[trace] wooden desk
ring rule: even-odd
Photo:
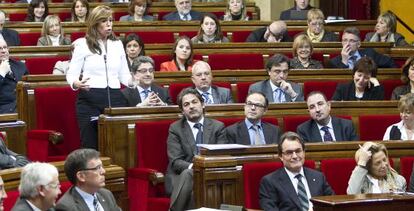
[[[310,199],[312,202],[314,207],[312,208],[316,211],[338,211],[336,210],[345,211],[388,211],[392,210],[405,211],[410,211],[414,210],[414,195],[402,194],[359,194],[357,195],[346,195],[324,196],[314,197]]]
[[[26,123],[18,119],[18,115],[17,113],[14,113],[10,114],[0,114],[0,131],[2,131],[6,132],[7,136],[6,140],[6,144],[8,148],[15,152],[19,154],[26,154]]]

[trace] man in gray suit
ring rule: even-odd
[[[203,61],[197,61],[192,68],[192,81],[196,89],[202,96],[204,100],[204,104],[222,104],[233,103],[231,93],[229,89],[212,85],[213,76],[212,73],[211,68],[209,64]]]
[[[276,144],[278,144],[281,133],[279,127],[263,121],[262,120],[263,115],[266,113],[268,106],[268,101],[265,96],[261,93],[257,92],[253,92],[247,96],[246,101],[244,108],[244,112],[246,117],[245,119],[227,127],[226,132],[227,139],[229,143],[249,145]]]
[[[293,82],[287,81],[289,69],[289,59],[285,56],[281,54],[276,54],[269,58],[265,68],[269,75],[269,79],[262,81],[257,82],[253,84],[249,87],[249,93],[256,92],[260,92],[264,93],[266,97],[271,103],[275,103],[294,102],[304,101],[303,91],[303,87],[298,84]]]
[[[72,152],[68,155],[65,161],[64,168],[66,176],[72,184],[72,186],[62,197],[57,203],[56,210],[67,211],[94,211],[98,210],[113,211],[119,211],[121,210],[117,205],[113,194],[108,190],[104,188],[105,184],[105,170],[99,156],[99,152],[93,149],[79,149]]]
[[[192,1],[190,0],[175,0],[175,4],[177,11],[176,11],[169,13],[163,17],[163,20],[172,21],[176,21],[183,20],[181,21],[200,20],[202,16],[203,15],[199,12],[195,11],[192,10]]]
[[[312,92],[308,95],[307,102],[308,109],[311,119],[305,122],[298,126],[297,131],[302,138],[305,142],[320,142],[343,141],[353,141],[359,139],[355,132],[353,125],[351,120],[334,117],[330,115],[331,107],[330,103],[322,92],[316,91]]]
[[[187,88],[180,92],[178,96],[178,105],[183,114],[183,118],[175,122],[170,125],[167,143],[167,150],[169,161],[165,182],[165,186],[167,194],[171,194],[171,199],[170,210],[177,211],[186,210],[194,207],[194,203],[192,191],[193,187],[193,157],[198,154],[197,144],[223,144],[227,143],[224,131],[224,124],[216,120],[204,117],[204,105],[202,97],[196,89]]]
[[[34,162],[26,165],[23,169],[21,173],[19,189],[20,197],[16,202],[11,211],[32,211],[39,210],[43,211],[52,210],[54,206],[59,194],[61,193],[60,188],[60,184],[58,178],[59,174],[57,168],[51,164],[47,163]]]
[[[309,198],[316,196],[333,195],[334,193],[327,181],[324,175],[320,172],[303,166],[305,161],[305,145],[299,135],[293,132],[286,132],[281,137],[278,147],[278,155],[283,164],[284,167],[277,170],[263,177],[260,183],[259,194],[259,201],[261,208],[266,211],[273,210],[287,211],[296,210],[313,210],[313,206]]]

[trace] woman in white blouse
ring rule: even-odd
[[[105,5],[101,5],[93,9],[87,20],[87,29],[85,37],[79,39],[74,43],[75,47],[66,78],[70,86],[75,90],[79,89],[78,97],[76,102],[78,123],[80,128],[81,144],[83,148],[98,148],[97,123],[98,116],[103,113],[105,107],[119,107],[126,106],[126,102],[120,90],[121,83],[128,87],[131,80],[131,75],[127,64],[126,57],[122,42],[116,38],[112,30],[113,21],[111,8]]]
[[[60,18],[56,15],[48,15],[45,19],[43,23],[42,32],[42,36],[38,39],[37,46],[53,46],[68,45],[72,44],[70,39],[65,37],[64,34]]]
[[[401,121],[392,125],[388,127],[384,135],[383,140],[414,140],[414,94],[412,93],[408,93],[408,94],[401,96],[400,101],[399,99],[398,107],[401,119]]]

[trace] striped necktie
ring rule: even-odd
[[[320,129],[323,131],[324,131],[323,141],[325,142],[329,142],[333,141],[333,138],[329,130],[328,126],[324,126]]]
[[[260,126],[258,125],[252,125],[252,128],[255,132],[255,136],[254,145],[262,145],[262,143],[260,133]]]
[[[202,96],[204,99],[204,103],[207,104],[212,104],[212,103],[209,97],[210,93],[208,92],[204,92],[202,95]]]
[[[94,198],[93,203],[94,209],[95,211],[99,211],[100,210],[99,207],[100,209],[99,202],[96,195],[94,195]]]
[[[309,205],[308,196],[307,196],[305,187],[301,179],[303,175],[299,174],[294,177],[298,180],[297,191],[298,189],[298,198],[301,205],[303,211],[308,211],[309,207]]]

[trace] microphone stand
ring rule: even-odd
[[[105,67],[106,75],[107,89],[108,105],[110,109],[111,107],[111,99],[110,95],[109,80],[108,73],[107,62],[107,58],[105,53],[104,57]],[[106,44],[105,46],[105,51],[106,49]]]

